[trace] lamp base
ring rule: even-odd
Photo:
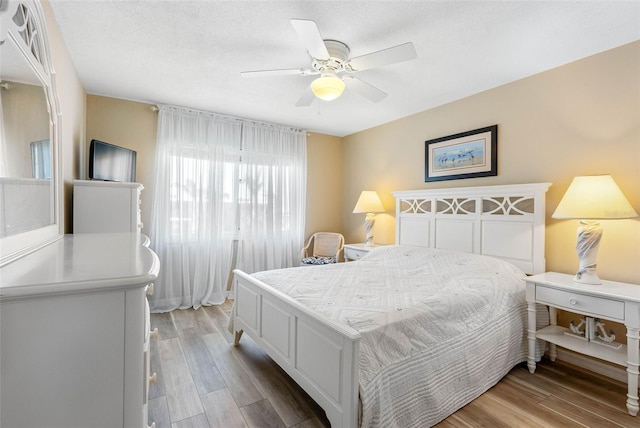
[[[602,229],[598,221],[594,221],[582,220],[578,228],[577,235],[577,243],[576,248],[579,260],[579,269],[573,281],[578,283],[600,285],[601,281],[596,273],[597,264],[596,259],[602,235]]]
[[[375,246],[375,244],[373,241],[373,236],[372,231],[375,220],[375,214],[371,213],[367,213],[365,219],[365,230],[366,236],[364,244],[366,247]]]
[[[602,283],[596,272],[589,272],[585,271],[576,273],[573,281],[577,283],[597,285],[601,285]]]

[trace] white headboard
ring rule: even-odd
[[[528,184],[421,190],[399,191],[392,192],[396,199],[396,244],[417,245],[487,255],[507,260],[529,274],[545,272],[545,194],[552,183],[532,183]]]

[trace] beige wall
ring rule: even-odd
[[[307,187],[306,206],[305,239],[315,232],[323,231],[332,232],[342,232],[342,197],[343,179],[342,138],[321,134],[311,133],[307,137]]]
[[[143,233],[149,233],[151,205],[153,198],[153,190],[157,117],[157,113],[152,110],[153,105],[93,95],[87,95],[87,106],[86,144],[83,159],[86,166],[86,174],[88,174],[88,157],[90,140],[96,139],[137,151],[136,172],[136,181],[144,185],[144,189],[141,196],[141,204],[143,228]]]
[[[377,243],[393,243],[395,232],[394,208],[396,203],[390,192],[402,189],[437,188],[535,182],[553,182],[547,196],[547,222],[546,245],[547,270],[574,273],[577,266],[575,239],[578,220],[555,220],[550,217],[574,176],[611,173],[635,209],[640,212],[640,57],[640,42],[635,42],[552,70],[377,127],[345,137],[343,143],[344,188],[343,193],[343,229],[348,242],[361,242],[364,235],[363,216],[352,214],[350,208],[354,205],[361,190],[378,190],[388,212],[377,216],[374,234]],[[424,183],[424,141],[478,128],[498,123],[498,176],[473,179]],[[602,278],[640,284],[640,219],[614,221],[603,221],[604,234],[598,258],[598,272]]]
[[[50,140],[50,121],[46,96],[42,86],[12,82],[8,82],[11,86],[9,90],[2,89],[2,111],[3,129],[5,141],[11,143],[4,146],[6,159],[12,160],[3,165],[5,169],[2,176],[9,177],[32,178],[31,142]]]
[[[48,1],[41,1],[45,17],[53,65],[55,72],[55,78],[61,116],[59,120],[60,128],[60,137],[59,148],[62,164],[61,174],[64,184],[62,199],[63,203],[62,212],[65,233],[72,233],[72,202],[73,180],[80,177],[80,160],[79,155],[84,144],[85,130],[86,93],[80,81],[61,34],[50,5]]]

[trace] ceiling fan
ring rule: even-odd
[[[296,103],[296,106],[309,106],[316,97],[328,101],[338,98],[346,87],[356,93],[373,102],[379,102],[388,95],[381,90],[352,75],[356,72],[414,59],[418,56],[411,42],[406,43],[353,58],[349,58],[350,49],[345,43],[335,40],[323,40],[316,23],[312,20],[298,19],[291,19],[292,24],[299,37],[305,45],[312,59],[311,68],[282,69],[249,71],[245,71],[240,74],[245,77],[252,77],[280,75],[299,75],[304,76],[319,75],[302,94]]]

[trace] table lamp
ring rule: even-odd
[[[372,229],[375,219],[375,212],[385,212],[384,207],[376,191],[362,191],[362,192],[354,208],[353,213],[367,213],[365,219],[365,223],[366,239],[364,245],[367,246],[374,246],[372,231]]]
[[[589,284],[602,284],[596,272],[596,259],[600,241],[602,236],[602,229],[598,220],[623,219],[637,217],[638,215],[610,175],[597,175],[595,176],[577,176],[573,180],[552,216],[557,219],[581,219],[577,234],[577,243],[576,248],[579,260],[579,269],[574,278],[574,282]]]

